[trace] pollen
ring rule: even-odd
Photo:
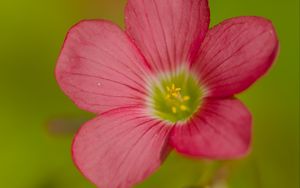
[[[183,105],[180,105],[180,110],[185,111],[187,110],[187,106]]]
[[[167,93],[166,95],[166,99],[170,99],[171,97],[176,98],[180,97],[180,94],[181,88],[176,87],[174,83],[172,83],[171,87],[167,86],[166,89]]]
[[[177,109],[179,109],[182,111],[188,111],[187,103],[186,102],[190,100],[190,96],[184,95],[186,96],[182,96],[181,93],[182,89],[179,87],[175,87],[177,86],[173,83],[172,82],[171,86],[167,86],[165,92],[166,90],[166,97],[165,95],[166,103],[167,101],[170,105],[171,107],[171,111],[174,115],[175,114],[177,113]]]
[[[175,115],[177,113],[177,109],[174,105],[172,108],[172,111]]]
[[[190,97],[188,96],[184,96],[183,99],[183,101],[187,101],[190,100]]]
[[[197,78],[184,69],[182,69],[174,74],[166,75],[157,79],[153,80],[149,88],[151,88],[148,102],[150,111],[156,117],[163,120],[168,121],[173,123],[182,121],[186,121],[193,116],[194,113],[196,113],[201,104],[202,95],[202,91],[199,83]]]

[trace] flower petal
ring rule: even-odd
[[[89,111],[98,113],[115,108],[140,104],[142,103],[145,92],[144,81],[144,76],[148,74],[149,70],[142,57],[126,35],[118,26],[108,22],[97,20],[83,21],[74,26],[69,32],[66,39],[57,63],[56,72],[56,78],[61,87],[68,96],[80,107]]]
[[[241,102],[235,99],[207,99],[198,114],[185,125],[177,126],[173,129],[170,138],[170,143],[178,152],[189,155],[199,157],[215,159],[227,159],[240,157],[244,155],[248,152],[251,138],[251,114]]]
[[[208,88],[211,96],[220,97],[230,96],[246,89],[265,73],[270,67],[274,61],[278,50],[278,42],[276,34],[271,22],[263,18],[257,17],[239,17],[227,20],[210,30],[204,40],[200,50],[200,55],[193,68],[197,70],[201,78],[202,83]]]
[[[142,52],[148,62],[152,64],[153,68],[158,71],[169,70],[173,69],[183,63],[187,63],[188,61],[192,61],[194,54],[198,49],[208,29],[209,23],[209,9],[207,0],[129,0],[126,9],[126,27],[128,33]]]
[[[159,167],[169,150],[166,144],[170,130],[170,126],[166,126],[161,122],[150,118],[139,109],[131,108],[122,108],[122,109],[110,111],[87,123],[80,129],[73,142],[73,159],[80,170],[88,179],[101,188],[128,188],[143,180]]]

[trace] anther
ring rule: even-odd
[[[175,90],[175,84],[173,82],[172,86],[172,90]]]
[[[183,101],[187,101],[190,100],[190,97],[188,96],[184,96],[183,99]]]
[[[177,111],[177,109],[174,105],[172,108],[172,112],[175,114]]]
[[[186,111],[187,110],[187,106],[184,105],[180,105],[180,110],[182,111]]]
[[[176,98],[178,97],[178,93],[174,93],[176,92],[172,93],[172,96]]]

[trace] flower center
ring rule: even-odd
[[[159,77],[152,83],[150,88],[149,105],[152,114],[160,119],[174,123],[182,121],[186,121],[193,116],[193,114],[197,111],[201,104],[201,100],[203,95],[203,90],[200,85],[196,77],[186,70],[181,70],[176,73],[170,74],[164,74]]]

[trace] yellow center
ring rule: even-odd
[[[197,78],[195,76],[185,69],[181,70],[171,74],[166,74],[163,76],[159,77],[151,83],[149,99],[149,107],[152,114],[160,119],[174,123],[179,122],[186,121],[191,118],[201,105],[201,101],[203,92]]]
[[[172,113],[176,114],[178,110],[178,109],[182,111],[187,111],[189,110],[187,106],[186,102],[190,100],[190,96],[187,95],[183,96],[181,94],[181,89],[180,87],[176,87],[174,83],[171,84],[173,85],[166,87],[166,93],[167,93],[165,98],[167,103],[169,103],[170,104]]]

